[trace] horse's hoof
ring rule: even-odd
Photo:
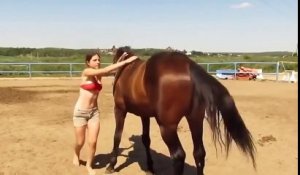
[[[115,172],[114,168],[109,167],[107,168],[106,169],[105,174],[111,174]]]

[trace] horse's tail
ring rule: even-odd
[[[256,169],[255,155],[256,149],[252,139],[251,133],[249,131],[246,127],[238,111],[233,99],[226,88],[217,80],[206,72],[204,69],[194,62],[191,62],[190,67],[191,80],[192,80],[195,86],[194,95],[198,100],[199,105],[205,105],[205,109],[207,117],[207,120],[209,124],[213,134],[213,139],[216,147],[216,140],[224,145],[226,150],[227,156],[233,138],[236,144],[245,154],[250,156],[252,160],[253,166]],[[220,126],[221,119],[220,113],[224,122],[224,128],[225,142],[223,141],[221,133]],[[194,104],[194,108],[198,108]]]

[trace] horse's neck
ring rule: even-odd
[[[138,68],[144,61],[140,59],[138,59],[134,61],[125,66],[121,67],[118,71],[118,74],[122,74],[122,73],[126,68],[126,71],[130,71],[133,72],[137,70]]]
[[[122,74],[125,69],[129,71],[130,70],[131,72],[135,72],[136,71],[138,66],[142,64],[144,61],[140,59],[138,59],[136,60],[131,63],[120,68],[116,73],[113,85],[113,93],[114,91],[116,82],[117,82],[119,78]]]

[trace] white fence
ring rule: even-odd
[[[31,78],[32,77],[39,74],[40,75],[63,75],[73,77],[75,74],[75,76],[79,73],[80,73],[82,69],[85,65],[84,63],[0,63],[0,75],[5,76],[5,75],[9,76],[10,75],[19,76],[26,75]],[[100,63],[105,66],[111,64],[109,63]]]
[[[0,77],[29,77],[29,78],[37,76],[58,76],[58,75],[71,77],[78,76],[84,66],[84,63],[0,63]],[[287,81],[291,81],[291,77],[295,79],[296,83],[298,79],[298,74],[295,70],[294,72],[290,70],[286,71],[280,71],[281,62],[220,62],[218,63],[198,63],[206,69],[208,73],[215,75],[217,71],[215,67],[221,68],[228,69],[229,66],[234,72],[232,73],[236,76],[237,72],[238,74],[237,68],[241,65],[252,65],[262,70],[262,74],[265,79],[270,79],[278,81],[282,80]],[[270,72],[265,72],[261,67],[266,66],[271,66],[274,71]],[[102,66],[106,66],[111,63],[102,63],[101,62]]]

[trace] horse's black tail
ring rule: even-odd
[[[199,100],[199,105],[205,105],[205,109],[207,117],[208,122],[211,128],[213,135],[213,139],[216,145],[216,139],[225,146],[227,156],[232,140],[233,139],[238,147],[247,155],[251,157],[254,168],[256,168],[255,155],[256,149],[252,139],[251,133],[249,131],[246,127],[236,107],[235,103],[233,99],[226,88],[220,82],[210,75],[201,67],[194,62],[191,62],[190,66],[190,70],[191,78],[195,86],[194,94]],[[224,128],[225,142],[223,141],[220,128],[221,115],[224,122]]]

